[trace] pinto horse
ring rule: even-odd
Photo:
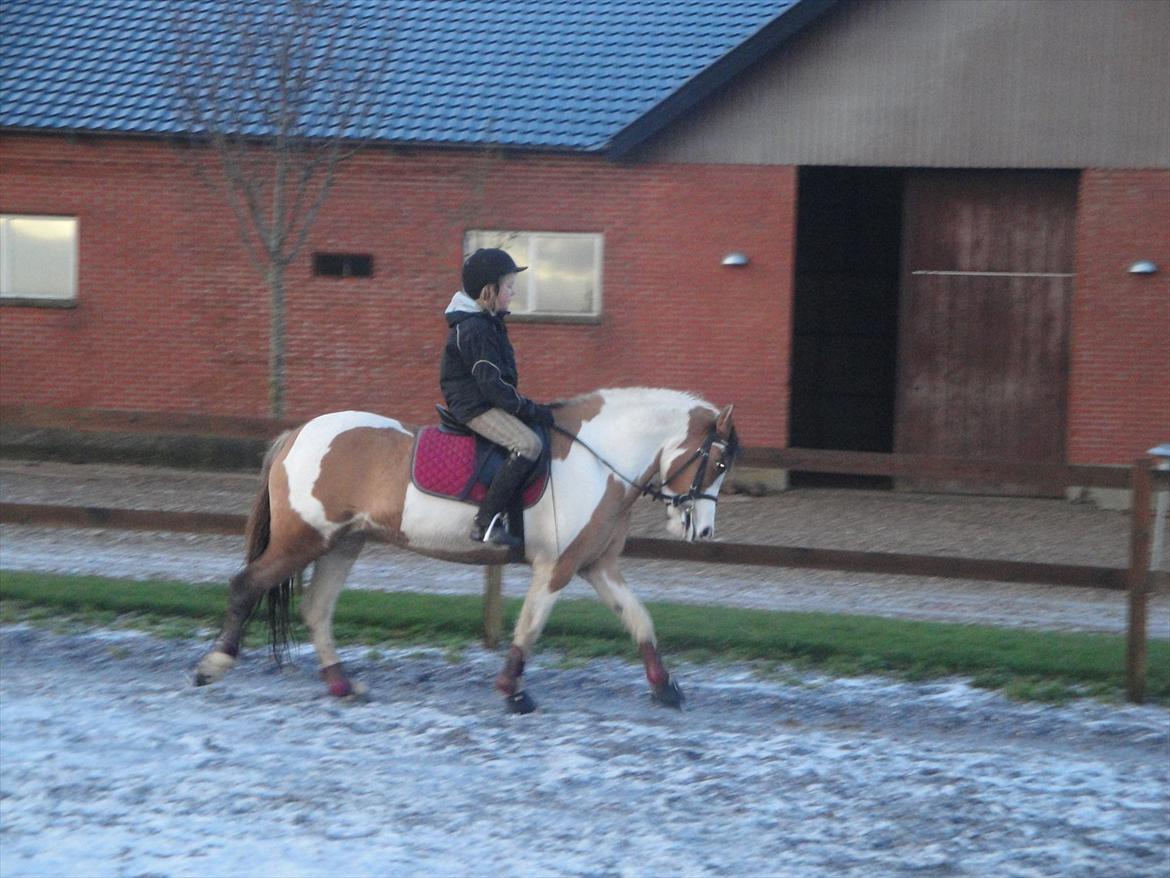
[[[528,713],[536,706],[521,684],[524,667],[561,591],[579,573],[620,619],[638,646],[655,701],[681,707],[683,695],[660,662],[653,622],[620,573],[618,563],[630,526],[633,503],[645,493],[666,504],[668,532],[687,541],[713,538],[718,491],[739,448],[730,406],[720,409],[689,394],[665,389],[628,388],[597,391],[556,405],[548,489],[524,514],[524,560],[534,571],[497,686],[511,712]],[[265,458],[261,486],[247,525],[247,565],[232,579],[223,629],[194,672],[200,686],[221,679],[237,661],[244,625],[266,594],[272,619],[287,615],[293,579],[311,563],[315,566],[300,607],[330,693],[341,698],[357,691],[344,672],[331,634],[334,608],[348,573],[366,540],[388,542],[425,555],[463,563],[498,564],[509,560],[508,549],[468,539],[476,506],[468,500],[449,499],[422,492],[411,479],[416,430],[391,419],[366,412],[347,411],[322,415],[276,439]]]

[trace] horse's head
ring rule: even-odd
[[[693,418],[687,437],[670,453],[661,455],[660,472],[662,498],[667,505],[668,531],[687,542],[714,538],[717,497],[724,479],[739,452],[739,441],[732,422],[733,405],[729,405],[717,413],[703,408],[702,416]]]

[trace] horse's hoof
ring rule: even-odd
[[[354,701],[365,701],[369,688],[363,683],[350,680],[344,673],[340,662],[321,669],[320,673],[327,686],[330,695],[336,698]]]
[[[517,714],[528,714],[534,712],[537,706],[534,700],[528,695],[526,691],[522,690],[514,694],[506,697],[506,705],[508,713]]]
[[[683,709],[686,700],[682,691],[672,678],[665,683],[652,690],[651,696],[654,703],[667,707],[678,709]]]
[[[368,687],[365,683],[355,681],[350,683],[347,691],[342,693],[334,692],[331,686],[331,694],[343,703],[352,704],[365,704],[370,701]]]
[[[203,686],[221,680],[236,662],[235,658],[223,652],[215,651],[206,655],[200,662],[194,672],[193,681],[195,686]]]

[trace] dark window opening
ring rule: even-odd
[[[313,258],[313,271],[316,276],[345,278],[350,277],[371,277],[373,273],[373,256],[365,254],[320,253],[314,253]]]

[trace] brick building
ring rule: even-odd
[[[388,16],[396,29],[394,104],[374,144],[346,163],[299,259],[289,268],[286,413],[294,418],[342,408],[367,408],[415,422],[432,419],[445,305],[458,285],[462,252],[497,235],[534,267],[511,327],[527,393],[541,400],[613,385],[679,386],[735,409],[748,445],[819,447],[1078,463],[1123,463],[1170,435],[1170,60],[1170,5],[1156,0],[981,0],[792,0],[788,2],[597,4],[576,11],[539,0],[511,4],[345,0],[355,21]],[[267,414],[268,295],[220,195],[197,180],[172,138],[180,127],[165,93],[169,22],[141,0],[109,0],[72,11],[9,3],[0,11],[4,89],[0,99],[0,209],[5,227],[0,318],[0,404],[258,416]],[[20,220],[63,221],[64,249],[39,250]],[[465,49],[477,42],[511,48],[505,71]],[[1157,273],[1130,273],[1148,261]]]

